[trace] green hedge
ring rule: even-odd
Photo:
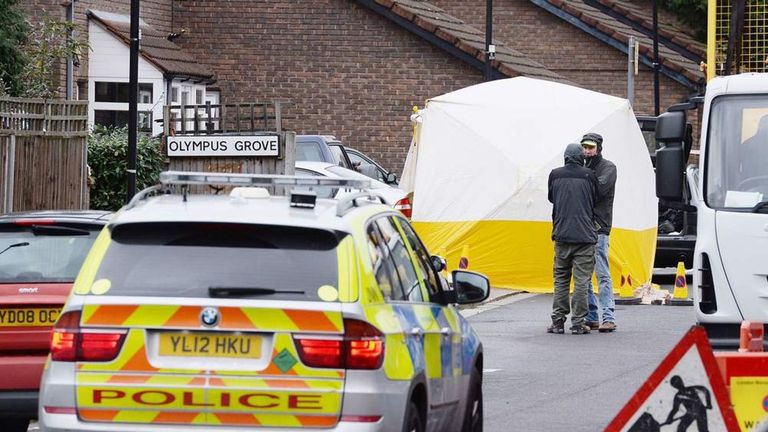
[[[90,205],[91,209],[109,210],[114,211],[123,206],[126,202],[127,176],[126,172],[127,162],[127,147],[128,137],[127,128],[103,128],[97,127],[88,138],[88,163],[90,167],[93,183],[90,196]],[[164,167],[165,158],[161,151],[161,140],[143,137],[138,141],[137,152],[137,192],[146,187],[156,184],[159,179],[159,174]]]

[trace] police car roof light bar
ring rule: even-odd
[[[184,172],[176,171],[167,171],[160,174],[160,183],[164,185],[218,185],[241,186],[289,186],[322,187],[349,188],[364,190],[369,188],[371,182],[367,180],[340,178],[296,176],[229,173]]]

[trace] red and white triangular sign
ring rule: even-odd
[[[740,431],[730,403],[729,398],[705,331],[702,327],[694,326],[689,330],[606,428],[605,432],[662,432],[683,430],[690,431]]]

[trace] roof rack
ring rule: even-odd
[[[305,176],[270,175],[258,174],[221,173],[168,171],[160,173],[160,184],[165,185],[217,185],[240,186],[289,186],[322,187],[352,188],[364,190],[370,187],[370,180]]]

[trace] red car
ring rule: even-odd
[[[43,367],[48,354],[51,330],[68,295],[82,263],[101,229],[106,224],[111,213],[99,211],[47,211],[0,215],[0,369],[2,376],[0,383],[0,432],[26,431],[30,420],[37,417],[38,390]]]

